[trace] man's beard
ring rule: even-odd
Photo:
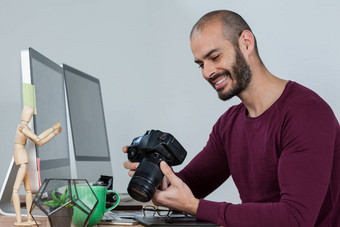
[[[251,80],[252,75],[251,72],[250,68],[243,56],[239,48],[237,46],[233,49],[235,49],[235,62],[232,67],[233,73],[233,74],[228,70],[224,70],[221,72],[216,74],[210,81],[214,81],[214,80],[222,75],[226,75],[233,81],[235,81],[235,85],[233,85],[230,89],[230,90],[223,92],[224,87],[219,90],[217,90],[219,98],[224,101],[226,101],[232,98],[233,97],[238,95],[247,88]]]

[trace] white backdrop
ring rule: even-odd
[[[172,133],[188,151],[187,163],[205,144],[211,129],[218,117],[232,105],[239,103],[237,98],[227,102],[220,101],[211,86],[203,80],[191,54],[189,42],[189,33],[193,24],[204,14],[215,9],[231,9],[242,15],[252,28],[257,38],[261,57],[266,65],[273,74],[282,78],[296,81],[314,90],[330,104],[338,118],[340,117],[339,90],[340,45],[339,41],[340,3],[336,0],[316,0],[284,1],[262,0],[256,1],[234,0],[91,0],[67,0],[51,1],[39,0],[23,1],[15,0],[8,1],[0,0],[0,59],[1,91],[0,100],[1,137],[0,182],[3,182],[13,152],[14,134],[21,115],[20,66],[20,50],[32,47],[57,63],[66,63],[100,79],[102,89],[111,156],[113,157],[114,185],[118,191],[125,192],[130,179],[121,164],[127,159],[121,151],[122,146],[130,144],[133,138],[142,134],[148,129],[158,129]],[[217,201],[239,202],[238,192],[230,180],[208,197]],[[180,170],[182,166],[174,168]]]

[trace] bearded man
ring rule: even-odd
[[[161,188],[157,190],[153,198],[154,204],[165,206],[195,215],[197,219],[208,221],[225,226],[340,226],[340,127],[335,115],[327,103],[311,90],[295,82],[283,80],[270,73],[261,60],[258,51],[255,37],[248,25],[239,14],[225,10],[211,12],[203,16],[194,26],[190,34],[191,48],[195,62],[200,66],[203,76],[217,92],[220,99],[225,100],[237,96],[242,102],[226,111],[215,124],[205,147],[183,170],[175,174],[164,161],[159,165],[165,176]],[[243,203],[216,202],[203,199],[232,176]],[[130,169],[129,176],[133,175],[138,163],[124,162],[125,168]],[[127,152],[127,146],[122,151]]]

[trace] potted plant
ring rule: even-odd
[[[50,222],[51,227],[68,226],[72,225],[71,224],[73,213],[73,208],[71,207],[75,206],[70,202],[70,198],[67,187],[64,192],[65,193],[60,193],[55,190],[52,191],[51,195],[52,199],[47,201],[44,201],[43,204],[49,206],[50,208],[50,214],[48,218]]]
[[[48,218],[51,227],[63,227],[70,226],[72,222],[72,216],[84,216],[81,223],[76,226],[86,227],[90,218],[97,205],[98,201],[94,193],[86,179],[63,179],[51,178],[49,179],[45,179],[35,196],[30,211],[30,213],[35,222],[34,216],[31,211],[35,211],[38,207]],[[86,197],[79,193],[79,189],[86,190]],[[89,202],[88,198],[91,194],[96,199]],[[79,213],[75,214],[75,209]]]

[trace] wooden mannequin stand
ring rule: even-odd
[[[32,198],[31,186],[29,173],[26,164],[28,164],[28,154],[25,148],[26,143],[28,138],[29,139],[39,146],[40,146],[48,142],[62,131],[62,128],[60,127],[60,123],[57,123],[39,135],[34,134],[28,126],[28,124],[33,116],[34,110],[31,106],[25,106],[22,112],[21,123],[17,127],[15,136],[14,153],[14,159],[15,163],[19,168],[13,188],[13,192],[12,197],[16,215],[16,221],[13,225],[30,226],[37,224],[33,220],[30,214],[29,210],[31,207],[33,199]],[[22,183],[24,183],[26,194],[26,206],[28,211],[27,214],[27,221],[22,223],[20,205],[20,200],[18,192],[20,188]]]

